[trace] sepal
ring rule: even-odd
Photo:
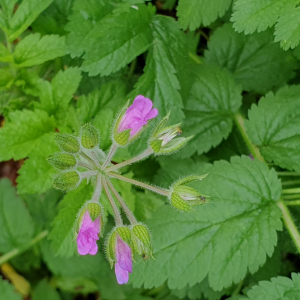
[[[80,133],[81,139],[81,144],[84,148],[89,149],[93,149],[98,145],[100,140],[98,131],[97,130],[94,126],[89,123],[84,125],[83,125],[81,129],[81,135]]]
[[[153,251],[152,247],[151,236],[149,231],[146,226],[142,224],[138,224],[133,226],[132,225],[132,230],[133,242],[134,250],[145,259],[149,257],[149,256],[153,257]]]
[[[57,189],[59,189],[63,191],[67,191],[75,189],[79,184],[81,180],[79,173],[76,171],[71,171],[67,172],[61,173],[56,176],[53,181],[53,186]]]
[[[47,157],[47,160],[51,165],[60,170],[67,170],[72,168],[76,166],[77,162],[76,158],[73,155],[65,153],[57,153],[53,155]]]
[[[77,139],[73,136],[69,134],[56,134],[55,139],[55,140],[60,148],[65,151],[69,153],[78,153],[80,149],[80,145]]]

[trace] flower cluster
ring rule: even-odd
[[[121,111],[114,124],[111,147],[107,154],[99,147],[100,137],[98,130],[89,123],[82,126],[79,136],[67,134],[57,134],[56,141],[62,151],[47,158],[49,162],[61,172],[54,178],[53,184],[55,188],[67,191],[77,188],[81,181],[86,179],[94,185],[94,194],[80,209],[74,224],[74,229],[76,233],[77,248],[80,255],[95,255],[98,250],[97,242],[103,231],[103,208],[100,202],[100,194],[104,191],[114,212],[115,226],[106,239],[106,250],[107,258],[111,266],[115,268],[116,277],[119,284],[128,283],[129,275],[132,271],[132,262],[135,254],[144,258],[153,257],[151,237],[149,230],[145,225],[137,221],[125,202],[112,183],[110,178],[115,178],[141,187],[167,197],[172,205],[177,209],[183,211],[191,211],[193,205],[205,204],[206,196],[186,184],[196,180],[202,180],[206,175],[200,176],[196,175],[188,176],[173,183],[169,189],[160,188],[122,176],[118,170],[123,167],[146,158],[152,154],[159,155],[170,154],[185,146],[190,138],[178,137],[181,133],[180,124],[166,126],[169,119],[169,114],[163,118],[155,127],[148,141],[148,147],[144,152],[133,158],[113,166],[111,161],[118,147],[124,147],[139,137],[152,119],[157,118],[158,110],[153,105],[152,101],[142,96],[137,96],[131,106],[126,105]],[[125,225],[115,201],[118,201],[130,224]]]

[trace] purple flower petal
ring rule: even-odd
[[[132,257],[131,248],[127,245],[129,244],[125,243],[117,234],[116,249],[116,258],[117,262],[121,268],[125,271],[132,272]]]
[[[152,109],[153,104],[151,100],[140,95],[135,98],[133,103],[127,110],[120,122],[118,128],[118,132],[125,131],[123,130],[131,129],[130,134],[131,137],[138,133],[147,122],[149,120],[156,117],[158,113],[158,109]]]
[[[98,247],[96,241],[99,240],[99,235],[101,224],[100,217],[98,217],[93,223],[92,221],[88,212],[89,211],[86,211],[83,216],[80,229],[77,238],[77,246],[78,252],[80,255],[84,255],[89,254],[94,255],[98,252]]]
[[[123,270],[119,265],[117,262],[115,265],[115,272],[117,280],[117,281],[119,284],[123,284],[127,283],[129,279],[129,275],[127,271]]]

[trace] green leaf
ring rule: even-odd
[[[183,32],[180,30],[179,25],[174,19],[168,17],[156,15],[153,19],[152,24],[152,31],[154,42],[147,56],[144,72],[135,86],[135,89],[131,96],[143,95],[149,98],[154,102],[154,106],[158,109],[160,116],[163,117],[171,110],[170,122],[177,122],[183,119],[184,115],[182,111],[183,105],[182,97],[183,87],[187,78],[186,73],[188,59],[186,45],[186,38]]]
[[[234,4],[233,11],[234,9],[231,20],[234,24],[233,27],[239,32],[244,31],[245,34],[251,34],[255,31],[261,32],[274,25],[278,19],[280,15],[284,14],[287,11],[295,6],[295,0],[273,0],[257,1],[241,0],[237,0]]]
[[[11,182],[7,179],[2,179],[0,182],[0,207],[1,205],[0,214],[0,251],[3,253],[7,252],[15,248],[23,247],[25,244],[29,243],[34,231],[33,223],[31,218],[21,199],[16,196],[15,190],[12,186]]]
[[[72,57],[81,56],[86,50],[86,46],[88,34],[93,30],[95,26],[98,26],[99,21],[107,15],[113,10],[113,3],[109,0],[104,0],[100,1],[96,0],[75,0],[73,7],[73,13],[69,17],[69,22],[66,26],[65,29],[70,32],[66,37],[67,52],[71,54]]]
[[[180,0],[177,9],[177,15],[179,19],[179,22],[184,30],[188,28],[193,31],[198,28],[202,23],[206,27],[216,20],[218,17],[222,17],[230,6],[232,0]]]
[[[261,33],[256,33],[249,35],[239,34],[234,31],[230,24],[226,24],[222,27],[217,29],[211,37],[208,46],[208,50],[205,51],[205,58],[208,63],[218,64],[222,67],[228,68],[232,73],[235,80],[243,85],[243,89],[247,91],[255,91],[260,93],[264,93],[275,87],[281,86],[295,75],[293,71],[297,66],[295,61],[290,51],[286,52],[279,48],[279,44],[274,44],[272,29]]]
[[[264,97],[260,99],[258,106],[252,105],[251,109],[249,112],[249,121],[245,122],[246,129],[249,136],[253,143],[259,147],[261,153],[267,161],[273,161],[281,167],[300,172],[300,155],[299,151],[300,145],[300,115],[299,111],[300,101],[300,86],[291,86],[280,89],[275,95],[270,92]]]
[[[3,299],[8,300],[22,300],[22,296],[16,292],[15,291],[14,286],[10,284],[7,280],[2,280],[0,277],[0,294]]]
[[[285,277],[276,277],[271,279],[271,282],[266,281],[262,281],[257,285],[251,288],[251,290],[247,292],[248,298],[246,299],[257,300],[294,300],[299,298],[300,288],[300,273],[292,273],[292,279]]]
[[[39,14],[49,6],[53,1],[54,0],[23,0],[21,4],[19,5],[17,10],[13,16],[10,21],[9,35],[8,36],[10,42],[14,41],[17,37],[21,35],[21,33],[27,29],[33,21],[37,18]]]
[[[26,37],[18,43],[15,49],[14,56],[15,63],[20,67],[28,67],[44,63],[46,61],[51,60],[64,55],[65,53],[65,38],[57,35],[46,35],[41,38],[40,34],[36,33],[37,34],[31,34]]]
[[[228,71],[217,66],[209,65],[200,65],[196,71],[194,81],[190,91],[190,95],[186,103],[186,118],[183,131],[186,136],[194,135],[194,137],[188,144],[187,151],[196,151],[200,154],[209,151],[212,147],[216,147],[222,140],[227,138],[232,129],[233,122],[232,120],[233,116],[238,110],[241,105],[241,87],[237,85]]]
[[[110,269],[109,264],[104,257],[99,251],[95,256],[88,255],[84,256],[77,255],[72,257],[66,258],[57,257],[51,250],[48,242],[44,240],[42,243],[42,249],[43,257],[49,269],[62,281],[61,279],[69,279],[69,285],[72,278],[75,284],[83,280],[84,279],[97,284],[103,299],[121,300],[125,299],[124,286],[118,285],[113,270]],[[74,292],[79,292],[83,288],[80,283]]]
[[[269,170],[266,164],[246,157],[233,157],[230,163],[224,161],[216,162],[205,180],[198,182],[197,187],[203,194],[211,196],[210,202],[195,209],[197,213],[183,214],[176,211],[167,206],[163,206],[148,223],[153,236],[154,255],[157,260],[150,260],[145,264],[141,262],[134,266],[131,280],[135,286],[143,286],[147,288],[160,286],[167,280],[170,288],[182,288],[188,284],[193,285],[202,280],[208,275],[209,284],[215,291],[230,286],[233,282],[237,283],[245,276],[247,269],[253,274],[266,260],[266,255],[271,256],[277,241],[276,230],[281,230],[281,213],[276,204],[281,192],[281,186],[274,170]]]
[[[53,97],[55,106],[60,108],[65,109],[73,97],[78,87],[82,77],[79,68],[75,67],[73,68],[69,68],[64,71],[59,71],[53,79],[51,83],[52,88],[53,92]]]
[[[299,20],[300,16],[300,8],[298,7],[296,8],[291,8],[290,10],[286,11],[286,13],[280,17],[275,27],[275,42],[279,42],[280,40],[280,46],[285,50],[286,50],[290,48],[294,48],[299,44],[300,36],[300,24]]]
[[[34,291],[33,295],[32,300],[59,300],[61,299],[59,294],[45,279],[41,281],[40,281]]]
[[[122,10],[110,15],[97,24],[91,31],[86,38],[84,61],[82,67],[82,71],[89,72],[89,76],[94,76],[99,74],[103,76],[116,72],[148,49],[152,43],[152,37],[150,24],[153,14],[153,9],[147,8],[147,6],[143,4],[130,7],[130,9],[124,11]]]
[[[25,160],[24,164],[18,172],[20,176],[17,177],[18,189],[18,193],[23,194],[33,194],[37,193],[40,194],[46,191],[52,187],[53,177],[57,172],[49,163],[46,159],[47,156],[50,155],[59,150],[58,146],[54,140],[54,131],[53,133],[45,134],[40,140],[40,142],[33,151],[29,154],[29,159]]]
[[[77,189],[68,193],[59,204],[59,212],[57,216],[54,220],[52,224],[53,229],[49,235],[49,239],[51,240],[51,247],[55,254],[62,257],[68,257],[72,256],[75,252],[76,248],[76,242],[74,239],[75,236],[74,225],[77,215],[80,209],[84,202],[90,199],[92,195],[92,187],[83,182]]]
[[[6,32],[9,27],[9,23],[12,16],[15,5],[18,1],[19,0],[0,0],[0,28],[2,28]]]
[[[12,159],[18,160],[19,159],[24,158],[39,145],[40,141],[44,134],[54,131],[55,128],[54,119],[48,116],[46,112],[40,110],[32,111],[26,110],[21,111],[15,111],[10,113],[9,116],[10,121],[5,122],[4,127],[0,129],[0,161]]]
[[[80,125],[91,121],[91,119],[95,117],[99,118],[100,114],[103,118],[102,110],[107,108],[116,114],[119,110],[125,103],[126,95],[126,85],[121,81],[115,80],[117,81],[111,81],[106,84],[102,85],[100,90],[96,90],[89,94],[87,96],[83,95],[78,99],[76,112]],[[109,126],[109,132],[112,125],[113,124],[107,121],[106,127]],[[102,121],[106,122],[105,119]],[[103,134],[101,131],[101,136]]]

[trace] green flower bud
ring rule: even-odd
[[[82,126],[81,131],[81,143],[84,148],[88,149],[92,149],[96,147],[99,143],[99,135],[97,130],[93,125],[89,124],[86,124]]]
[[[176,208],[183,211],[191,211],[193,207],[191,206],[204,204],[206,202],[206,198],[207,196],[202,195],[200,192],[193,188],[189,186],[184,185],[184,184],[192,182],[196,180],[201,180],[207,176],[207,174],[200,176],[196,175],[192,175],[179,180],[174,183],[170,188],[170,194],[169,198],[172,205]]]
[[[47,157],[47,159],[50,164],[58,169],[62,170],[66,170],[76,166],[77,162],[75,157],[73,155],[64,153],[58,153]]]
[[[57,189],[59,189],[65,191],[71,190],[76,188],[80,182],[81,181],[79,173],[75,171],[72,171],[68,172],[62,173],[56,176],[53,181],[53,186]]]
[[[71,153],[75,153],[79,152],[80,148],[80,145],[78,141],[74,136],[67,134],[57,134],[55,137],[55,139],[60,148],[65,151]]]
[[[141,224],[137,224],[132,227],[133,239],[133,243],[135,251],[144,258],[144,259],[150,257],[148,256],[153,256],[152,252],[153,252],[152,248],[151,237],[149,231],[145,226]]]
[[[124,146],[127,144],[130,136],[130,132],[131,130],[129,129],[127,130],[123,130],[125,131],[115,133],[114,138],[114,139],[119,145]]]
[[[169,154],[178,150],[186,145],[187,143],[193,136],[186,138],[182,137],[178,138],[177,136],[181,134],[182,132],[180,128],[181,123],[176,124],[165,128],[165,126],[169,118],[170,113],[168,113],[166,117],[163,118],[155,128],[149,141],[149,145],[156,154]]]

